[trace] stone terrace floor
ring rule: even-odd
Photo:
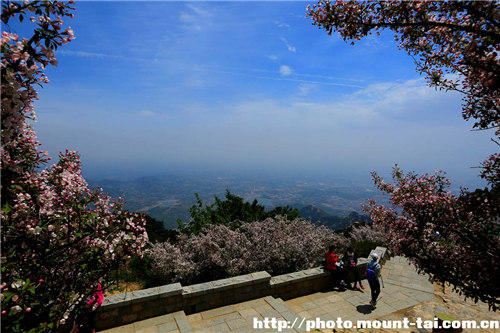
[[[252,329],[254,317],[260,320],[267,318],[283,319],[296,324],[291,328],[286,329],[281,332],[305,332],[305,324],[299,327],[302,320],[311,320],[318,318],[325,320],[335,320],[340,317],[344,320],[401,320],[407,317],[411,323],[417,318],[432,320],[437,313],[450,314],[460,320],[500,320],[500,314],[488,311],[487,305],[480,303],[466,302],[453,293],[444,293],[441,287],[436,287],[428,281],[426,276],[418,274],[405,258],[394,257],[383,266],[382,273],[385,288],[382,288],[377,307],[374,311],[368,303],[370,299],[370,289],[367,284],[364,292],[349,290],[343,292],[329,290],[285,301],[268,296],[263,298],[210,310],[186,316],[182,311],[103,331],[107,333],[178,333],[269,332],[278,331],[271,329]],[[421,333],[432,331],[424,329],[364,329],[354,330],[336,328],[333,332],[410,332]],[[476,330],[464,330],[464,332],[496,332],[496,330]],[[320,329],[313,332],[332,332],[332,329]]]

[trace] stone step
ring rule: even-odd
[[[179,333],[190,333],[194,332],[190,324],[184,311],[180,311],[175,313],[174,312],[173,316],[178,328]],[[165,331],[163,332],[167,332],[169,331]],[[159,329],[158,332],[160,332]]]
[[[298,333],[306,332],[304,321],[304,318],[301,316],[280,298],[275,298],[271,296],[264,297],[263,299],[270,305],[286,320],[290,323],[290,329],[294,332],[300,332]]]

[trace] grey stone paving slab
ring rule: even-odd
[[[255,309],[251,308],[247,309],[246,309],[239,311],[239,314],[243,317],[249,317],[258,315],[257,311]]]
[[[233,333],[250,333],[254,332],[251,326],[250,326],[246,324],[245,325],[237,328],[233,329],[232,330]]]
[[[414,289],[405,289],[407,290],[403,290],[402,293],[407,296],[413,298],[417,295],[421,294],[421,292]]]
[[[289,325],[292,325],[298,321],[300,324],[300,321],[304,318],[301,318],[298,314],[289,312],[283,312],[282,314],[283,318],[287,320],[289,323]]]
[[[298,313],[301,317],[307,319],[312,318],[312,315],[308,313],[310,312],[305,311],[301,311],[303,312]]]
[[[399,300],[395,298],[390,295],[385,294],[381,294],[383,299],[383,302],[387,304],[391,304]]]
[[[247,323],[249,326],[253,327],[254,322],[254,318],[256,318],[260,321],[264,320],[263,319],[263,317],[259,315],[260,316],[249,317],[245,317],[243,318]]]
[[[204,321],[197,321],[195,322],[191,322],[191,325],[193,329],[195,332],[206,328],[208,327],[207,323]]]
[[[205,325],[209,327],[215,326],[225,322],[224,317],[223,319],[220,315],[219,317],[216,317],[208,319],[204,321]]]
[[[272,306],[274,309],[280,313],[287,311],[282,302],[279,302],[278,299],[273,298],[275,297],[268,296],[264,298],[268,304]]]
[[[194,331],[193,330],[184,312],[185,311],[180,311],[173,314],[176,323],[178,327],[178,330],[182,333],[191,333]]]
[[[391,304],[391,307],[393,307],[397,310],[401,310],[415,305],[419,303],[418,301],[412,299],[409,299],[405,300],[400,300],[395,302]]]
[[[225,323],[223,323],[216,326],[211,327],[210,330],[211,332],[215,333],[219,333],[230,332],[231,330],[227,324]]]
[[[154,326],[166,323],[173,322],[174,320],[173,314],[168,314],[166,315],[165,315],[148,319],[134,323],[134,330],[140,330],[146,328],[150,326]]]
[[[222,318],[225,322],[231,321],[233,320],[242,318],[242,316],[237,312],[233,313],[232,313],[225,315],[224,315],[218,318]]]
[[[230,305],[231,306],[227,306],[214,309],[202,312],[202,317],[203,319],[207,319],[215,317],[220,316],[234,312],[236,312],[236,310],[234,306]]]
[[[425,286],[417,285],[408,283],[400,282],[402,281],[397,281],[390,279],[384,279],[384,281],[387,285],[391,285],[400,287],[399,290],[408,289],[412,289],[424,292],[434,293],[434,289],[433,285],[429,283],[429,285],[425,284]]]
[[[304,311],[306,311],[298,304],[293,303],[295,304],[290,304],[290,307],[295,311],[298,313]]]
[[[246,309],[253,308],[257,307],[257,306],[266,304],[265,300],[261,298],[262,299],[257,299],[241,303],[234,305],[234,306],[237,311]]]
[[[300,305],[303,309],[307,311],[318,307],[317,305],[311,302],[303,302],[305,303],[301,303]]]
[[[321,298],[323,299],[318,299],[311,301],[318,306],[322,306],[327,304],[331,302],[325,298]]]
[[[329,303],[331,304],[328,304],[321,307],[327,311],[327,313],[333,313],[338,310],[340,309],[341,305],[333,303]]]
[[[265,304],[257,306],[254,309],[260,314],[273,310],[272,306],[271,306],[266,302]]]
[[[418,301],[420,303],[430,300],[434,298],[434,294],[428,293],[422,293],[418,295],[416,295],[414,299]]]
[[[157,326],[151,326],[138,330],[134,331],[137,333],[157,333]]]
[[[315,308],[307,311],[313,316],[311,317],[319,317],[319,316],[324,314],[328,312],[327,311],[321,307],[319,307]]]
[[[354,297],[347,298],[346,301],[353,305],[356,305],[361,303],[365,301],[363,300],[358,296],[352,296]]]
[[[277,311],[273,309],[272,309],[268,311],[261,312],[261,315],[265,318],[276,318],[281,317],[281,314]]]
[[[228,321],[227,320],[227,324],[231,330],[237,329],[237,328],[245,326],[248,326],[246,321],[243,319],[234,319],[236,320]]]
[[[322,321],[329,321],[336,320],[336,317],[332,314],[327,313],[318,317]]]
[[[171,322],[158,325],[158,333],[164,333],[177,330],[177,326],[175,322]]]
[[[338,302],[343,300],[343,298],[339,295],[337,294],[333,294],[335,295],[331,295],[325,298],[327,299],[327,300],[333,303]]]
[[[398,301],[410,299],[409,297],[405,295],[401,292],[398,292],[391,294],[392,297]]]

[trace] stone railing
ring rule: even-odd
[[[106,297],[97,314],[97,329],[101,330],[119,326],[181,310],[188,314],[268,296],[278,297],[285,300],[313,293],[331,287],[330,273],[322,268],[315,268],[273,277],[265,271],[199,284],[184,287],[178,283]],[[388,259],[390,254],[384,247],[377,247],[373,252],[378,252],[382,266]],[[359,257],[357,267],[361,277],[365,275],[367,259]],[[347,276],[345,282],[352,282],[352,276]]]

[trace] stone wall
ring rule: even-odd
[[[97,329],[102,330],[127,324],[157,316],[183,310],[187,315],[223,306],[242,302],[267,296],[271,296],[285,300],[313,293],[331,287],[331,280],[330,273],[322,268],[314,268],[302,271],[273,277],[265,271],[199,284],[184,287],[178,283],[106,297],[97,314]],[[377,247],[373,252],[378,252],[382,266],[388,259],[390,254],[384,247]],[[361,277],[365,277],[367,258],[359,258],[357,267]],[[352,282],[353,276],[347,276],[345,282]]]

